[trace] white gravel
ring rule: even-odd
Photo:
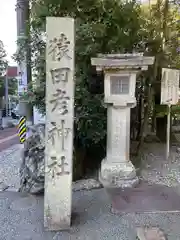
[[[10,190],[18,189],[20,184],[19,172],[19,168],[21,163],[21,153],[22,145],[20,144],[16,144],[18,145],[13,145],[13,146],[1,152],[0,153],[0,185],[4,184],[8,186]]]
[[[178,187],[180,190],[180,154],[177,150],[177,147],[171,147],[170,156],[168,160],[166,160],[165,155],[165,144],[157,143],[150,144],[146,144],[144,150],[143,156],[142,156],[141,179],[148,181],[149,184],[162,184],[171,187]],[[0,186],[2,183],[9,186],[9,190],[18,189],[20,180],[19,175],[19,169],[21,162],[21,153],[22,145],[17,144],[4,151],[0,152]],[[93,188],[91,185],[98,188],[100,187],[100,183],[92,179],[89,180],[78,181],[75,183],[73,183],[73,189],[76,191],[80,189],[85,189],[83,188],[89,189]]]
[[[0,191],[6,190],[11,191],[16,191],[20,188],[20,183],[19,170],[21,162],[21,152],[22,146],[23,145],[19,144],[11,147],[1,152],[0,153]],[[74,182],[73,183],[72,188],[73,186],[73,191],[78,191],[86,189],[86,190],[90,190],[96,188],[100,188],[102,187],[100,183],[96,180],[91,178],[87,179],[85,179]]]
[[[142,163],[141,175],[142,179],[146,180],[150,184],[154,183],[158,184],[162,184],[171,187],[176,187],[180,185],[180,153],[178,153],[177,148],[178,147],[171,147],[170,151],[170,155],[168,160],[167,161],[165,156],[166,152],[166,148],[165,144],[157,143],[151,143],[153,144],[149,144],[145,145],[144,154],[143,152],[142,161],[143,165]]]

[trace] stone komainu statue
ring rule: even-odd
[[[30,135],[27,139],[22,153],[22,162],[20,168],[20,187],[19,191],[22,192],[27,192],[33,194],[39,194],[44,192],[44,171],[45,155],[44,150],[45,152],[45,124],[39,124],[37,125],[32,126],[34,127],[30,127]]]

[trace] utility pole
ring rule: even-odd
[[[5,95],[6,109],[6,117],[8,117],[9,109],[9,104],[8,89],[8,66],[6,70],[5,85]]]
[[[21,85],[20,85],[18,81],[18,87],[19,95],[23,93],[23,92],[27,92],[27,87],[28,85],[31,81],[31,58],[30,39],[29,18],[30,13],[29,6],[29,0],[17,0],[16,10],[17,14],[17,38],[18,42],[21,41],[25,42],[25,53],[22,60],[19,65],[18,68],[18,73]],[[33,122],[33,108],[27,103],[20,101],[20,114],[26,117],[27,121],[27,124],[31,125]]]

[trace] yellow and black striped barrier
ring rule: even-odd
[[[26,118],[25,117],[21,117],[19,121],[18,128],[18,135],[20,139],[20,143],[24,143],[26,139],[27,128],[26,125]]]

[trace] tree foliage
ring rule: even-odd
[[[151,116],[154,115],[152,124],[155,126],[154,120],[162,121],[156,125],[156,133],[158,137],[159,132],[163,132],[163,140],[167,139],[166,138],[164,133],[166,133],[166,117],[159,119],[158,117],[156,120],[156,109],[155,105],[160,104],[161,88],[161,78],[162,68],[179,68],[180,61],[179,54],[179,48],[180,44],[179,39],[180,34],[179,27],[179,14],[177,5],[173,4],[168,0],[163,1],[157,0],[155,4],[148,6],[143,6],[142,16],[144,20],[145,18],[144,30],[146,37],[147,47],[146,45],[146,50],[149,55],[155,56],[155,64],[149,69],[147,81],[149,88],[147,96],[148,103],[145,108],[146,118],[145,128],[142,131],[145,136],[145,129],[149,121],[147,116],[151,113]],[[164,124],[164,128],[159,131],[158,128]]]
[[[5,74],[7,66],[6,56],[6,52],[4,48],[3,42],[0,39],[0,96],[1,98],[4,94],[4,90]]]
[[[6,52],[4,48],[3,42],[0,39],[0,97],[6,96],[5,95],[5,82],[6,72],[8,65],[8,61],[6,59]],[[8,85],[8,92],[10,95],[14,95],[16,93],[17,87],[17,80],[13,78],[11,78],[10,80],[9,78]]]
[[[46,16],[54,16],[58,17],[69,16],[76,18],[76,81],[75,104],[75,138],[81,144],[86,146],[92,143],[96,143],[104,139],[106,132],[106,109],[103,103],[103,94],[93,94],[89,91],[89,87],[95,83],[93,87],[96,88],[99,83],[97,81],[100,79],[93,75],[93,69],[90,61],[92,57],[96,57],[98,53],[123,53],[135,51],[141,51],[143,48],[143,37],[141,29],[142,22],[140,6],[134,1],[130,2],[126,2],[114,0],[106,0],[102,1],[98,0],[82,1],[84,0],[75,1],[69,0],[65,1],[55,0],[43,0],[35,1],[31,0],[31,40],[33,77],[36,83],[36,87],[32,87],[30,92],[32,92],[31,97],[32,102],[45,112],[44,102],[45,98],[45,83],[46,79],[45,70],[45,24]]]
[[[155,63],[146,74],[141,76],[141,80],[137,85],[137,93],[141,95],[145,104],[145,114],[147,117],[153,108],[152,102],[154,102],[153,93],[160,96],[157,90],[157,82],[160,83],[162,67],[173,67],[178,68],[180,63],[179,54],[179,27],[180,29],[178,9],[176,5],[170,6],[168,0],[163,1],[157,0],[156,4],[149,7],[142,7],[135,1],[103,0],[105,1],[95,0],[84,1],[82,0],[75,1],[69,0],[31,0],[31,40],[32,60],[33,78],[36,86],[32,85],[26,98],[31,100],[41,111],[45,112],[45,84],[46,80],[45,61],[45,47],[46,41],[45,22],[47,16],[61,17],[66,16],[74,17],[76,21],[76,82],[75,105],[75,138],[86,146],[91,143],[96,143],[104,139],[106,132],[106,110],[103,104],[103,94],[92,94],[88,87],[94,84],[93,88],[98,88],[98,81],[102,82],[102,78],[98,78],[94,73],[90,61],[91,57],[95,57],[99,53],[111,53],[142,52],[146,55],[155,55]],[[143,104],[140,108],[144,107]],[[142,100],[137,101],[142,102]]]
[[[7,65],[6,56],[6,52],[4,48],[3,42],[0,40],[0,77],[4,75],[5,73],[5,72]]]

